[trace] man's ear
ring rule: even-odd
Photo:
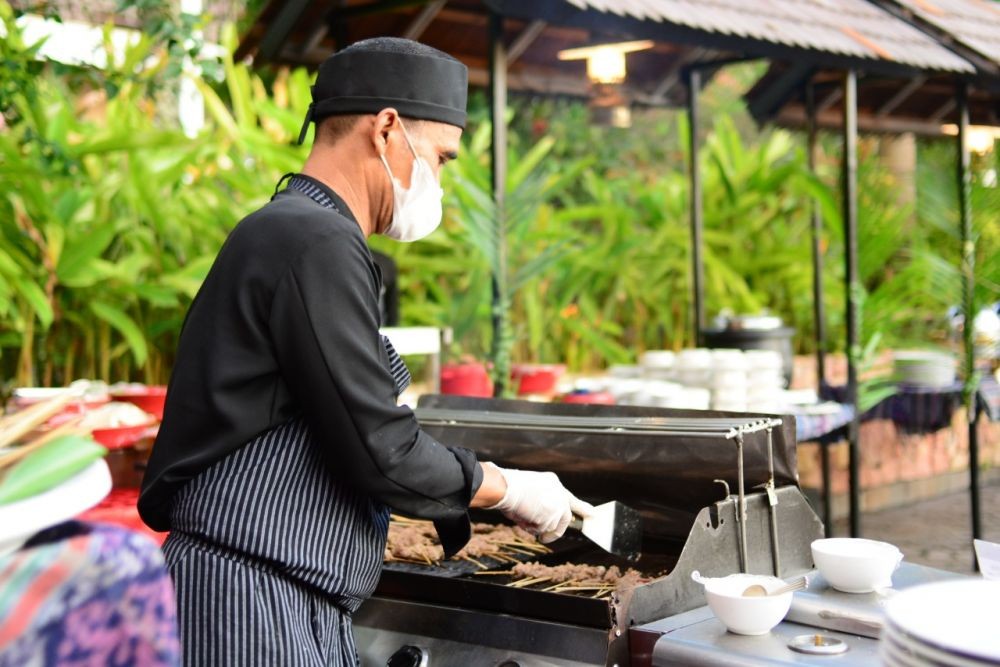
[[[395,109],[390,107],[383,110],[376,114],[372,129],[371,137],[376,153],[380,156],[384,156],[387,149],[389,135],[398,123],[398,113]]]

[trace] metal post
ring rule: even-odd
[[[503,16],[491,12],[489,22],[490,117],[492,129],[491,154],[491,182],[495,211],[495,219],[497,238],[497,265],[493,267],[492,283],[492,355],[495,365],[495,377],[494,396],[503,395],[509,376],[509,360],[505,357],[510,353],[505,348],[507,310],[507,242],[505,212],[505,188],[507,176],[507,133],[506,118],[507,94],[507,56],[503,38]]]
[[[857,195],[857,78],[855,70],[848,70],[844,77],[842,187],[845,242],[845,259],[847,347],[848,371],[847,399],[854,409],[854,414],[848,428],[849,458],[849,492],[850,536],[856,537],[861,535],[860,516],[860,448],[859,444],[860,416],[858,408],[858,363],[860,355],[860,324],[859,299],[862,288],[859,280],[857,236],[858,218]]]
[[[736,510],[736,518],[739,528],[740,569],[741,573],[747,573],[749,568],[747,540],[746,513],[746,501],[744,483],[744,439],[742,429],[736,436],[737,453],[738,487],[738,494]]]
[[[834,535],[832,511],[832,479],[830,467],[830,460],[829,447],[835,443],[822,439],[819,442],[821,462],[822,493],[824,533],[826,537],[831,537]]]
[[[820,395],[826,385],[825,364],[826,332],[824,298],[822,239],[822,216],[818,202],[813,199],[811,212],[814,318],[817,372],[817,391]],[[818,443],[820,453],[822,480],[822,511],[825,535],[830,538],[833,534],[832,498],[829,447],[833,444],[821,439]],[[815,86],[810,80],[806,85],[805,91],[808,137],[808,163],[811,174],[816,175],[816,162],[819,149],[818,142],[818,126],[816,116]]]
[[[688,71],[688,117],[689,125],[690,211],[692,274],[692,289],[694,324],[694,337],[695,345],[700,345],[705,323],[704,300],[704,269],[702,255],[703,205],[701,176],[699,166],[699,125],[698,118],[701,75],[699,69],[693,68]]]
[[[817,389],[822,390],[826,383],[825,372],[825,353],[826,341],[825,312],[823,297],[823,257],[821,244],[822,238],[822,216],[819,203],[813,199],[811,215],[813,274],[814,321],[817,364]],[[816,175],[816,163],[819,147],[814,84],[810,81],[806,87],[806,98],[808,133],[808,163],[811,174]]]
[[[975,257],[975,245],[972,234],[970,154],[966,142],[969,123],[968,84],[960,83],[958,89],[958,133],[957,142],[958,154],[957,169],[961,238],[961,271],[963,291],[963,308],[964,318],[963,337],[965,381],[963,396],[967,412],[969,449],[970,497],[973,539],[982,539],[979,480],[978,413],[976,402],[977,379],[975,371],[975,354],[973,341]]]

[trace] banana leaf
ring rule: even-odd
[[[94,461],[104,456],[108,451],[88,437],[76,436],[65,436],[55,439],[26,456],[12,467],[0,481],[0,505],[25,499],[50,489],[65,481],[84,469]]]

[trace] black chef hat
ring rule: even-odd
[[[446,53],[412,40],[387,37],[379,37],[357,42],[328,57],[320,66],[316,82],[312,87],[312,100],[298,139],[303,142],[309,124],[333,115],[373,114],[392,106],[404,117],[442,122],[465,129],[468,75],[466,66]]]

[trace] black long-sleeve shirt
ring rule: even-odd
[[[328,210],[300,192],[288,188],[278,193],[270,203],[241,221],[227,239],[189,311],[180,338],[177,359],[169,385],[163,421],[150,458],[139,502],[140,515],[151,528],[167,531],[173,495],[191,479],[265,431],[302,413],[324,447],[330,473],[403,513],[435,520],[447,551],[468,539],[467,507],[483,478],[474,454],[466,449],[444,447],[421,430],[410,408],[397,406],[388,357],[378,331],[379,274],[358,224],[342,200],[326,186],[314,181],[335,203],[338,210]]]

